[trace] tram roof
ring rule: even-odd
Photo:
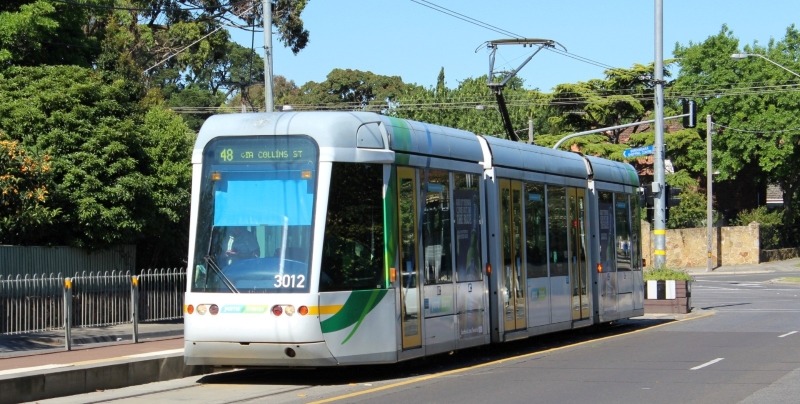
[[[582,156],[576,153],[553,149],[489,136],[484,136],[491,150],[492,159],[492,165],[497,167],[520,168],[526,171],[538,172],[569,177],[586,179],[588,175],[587,168]]]
[[[478,138],[474,133],[463,130],[415,121],[390,117],[382,116],[390,139],[390,148],[397,152],[413,155],[437,157],[473,162],[477,163],[483,160],[483,153]]]
[[[586,156],[592,166],[595,181],[599,181],[613,183],[637,187],[640,185],[638,174],[634,168],[630,164],[621,162],[614,161],[592,156]]]
[[[297,134],[302,134],[314,137],[321,147],[355,147],[357,143],[356,134],[359,128],[370,123],[378,123],[382,121],[382,115],[366,112],[334,111],[293,111],[291,112],[249,113],[237,113],[213,115],[205,121],[199,133],[195,147],[202,149],[207,142],[213,138],[223,136],[247,136]]]
[[[478,164],[483,158],[480,144],[475,134],[462,130],[436,125],[391,117],[370,112],[330,111],[293,111],[289,112],[257,113],[240,113],[215,115],[207,119],[200,131],[195,145],[196,153],[201,153],[207,142],[216,137],[225,136],[248,136],[294,134],[305,134],[314,137],[320,147],[349,148],[366,147],[376,149],[385,149],[382,131],[388,135],[389,149],[406,154],[472,161]]]

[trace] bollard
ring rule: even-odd
[[[64,318],[65,340],[65,350],[70,351],[72,347],[71,326],[72,322],[72,278],[65,278],[63,283],[64,293],[63,292],[64,300]]]
[[[133,334],[132,338],[134,344],[139,342],[139,333],[138,331],[139,325],[138,306],[139,276],[131,276],[131,317],[133,328]]]

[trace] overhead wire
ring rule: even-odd
[[[522,38],[524,37],[514,33],[479,20],[473,18],[426,0],[410,0],[413,2],[423,6],[472,24],[504,35],[508,35],[515,38]]]

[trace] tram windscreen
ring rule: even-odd
[[[192,290],[202,292],[239,293],[271,293],[304,292],[309,290],[313,208],[315,196],[318,148],[310,138],[299,136],[265,136],[261,137],[231,137],[212,140],[205,148],[200,189],[200,201],[197,210],[198,222],[195,237],[195,251]]]

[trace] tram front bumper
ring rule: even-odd
[[[335,366],[339,363],[332,355],[324,342],[304,343],[249,343],[184,340],[184,360],[186,365],[203,365],[241,367],[310,367]]]

